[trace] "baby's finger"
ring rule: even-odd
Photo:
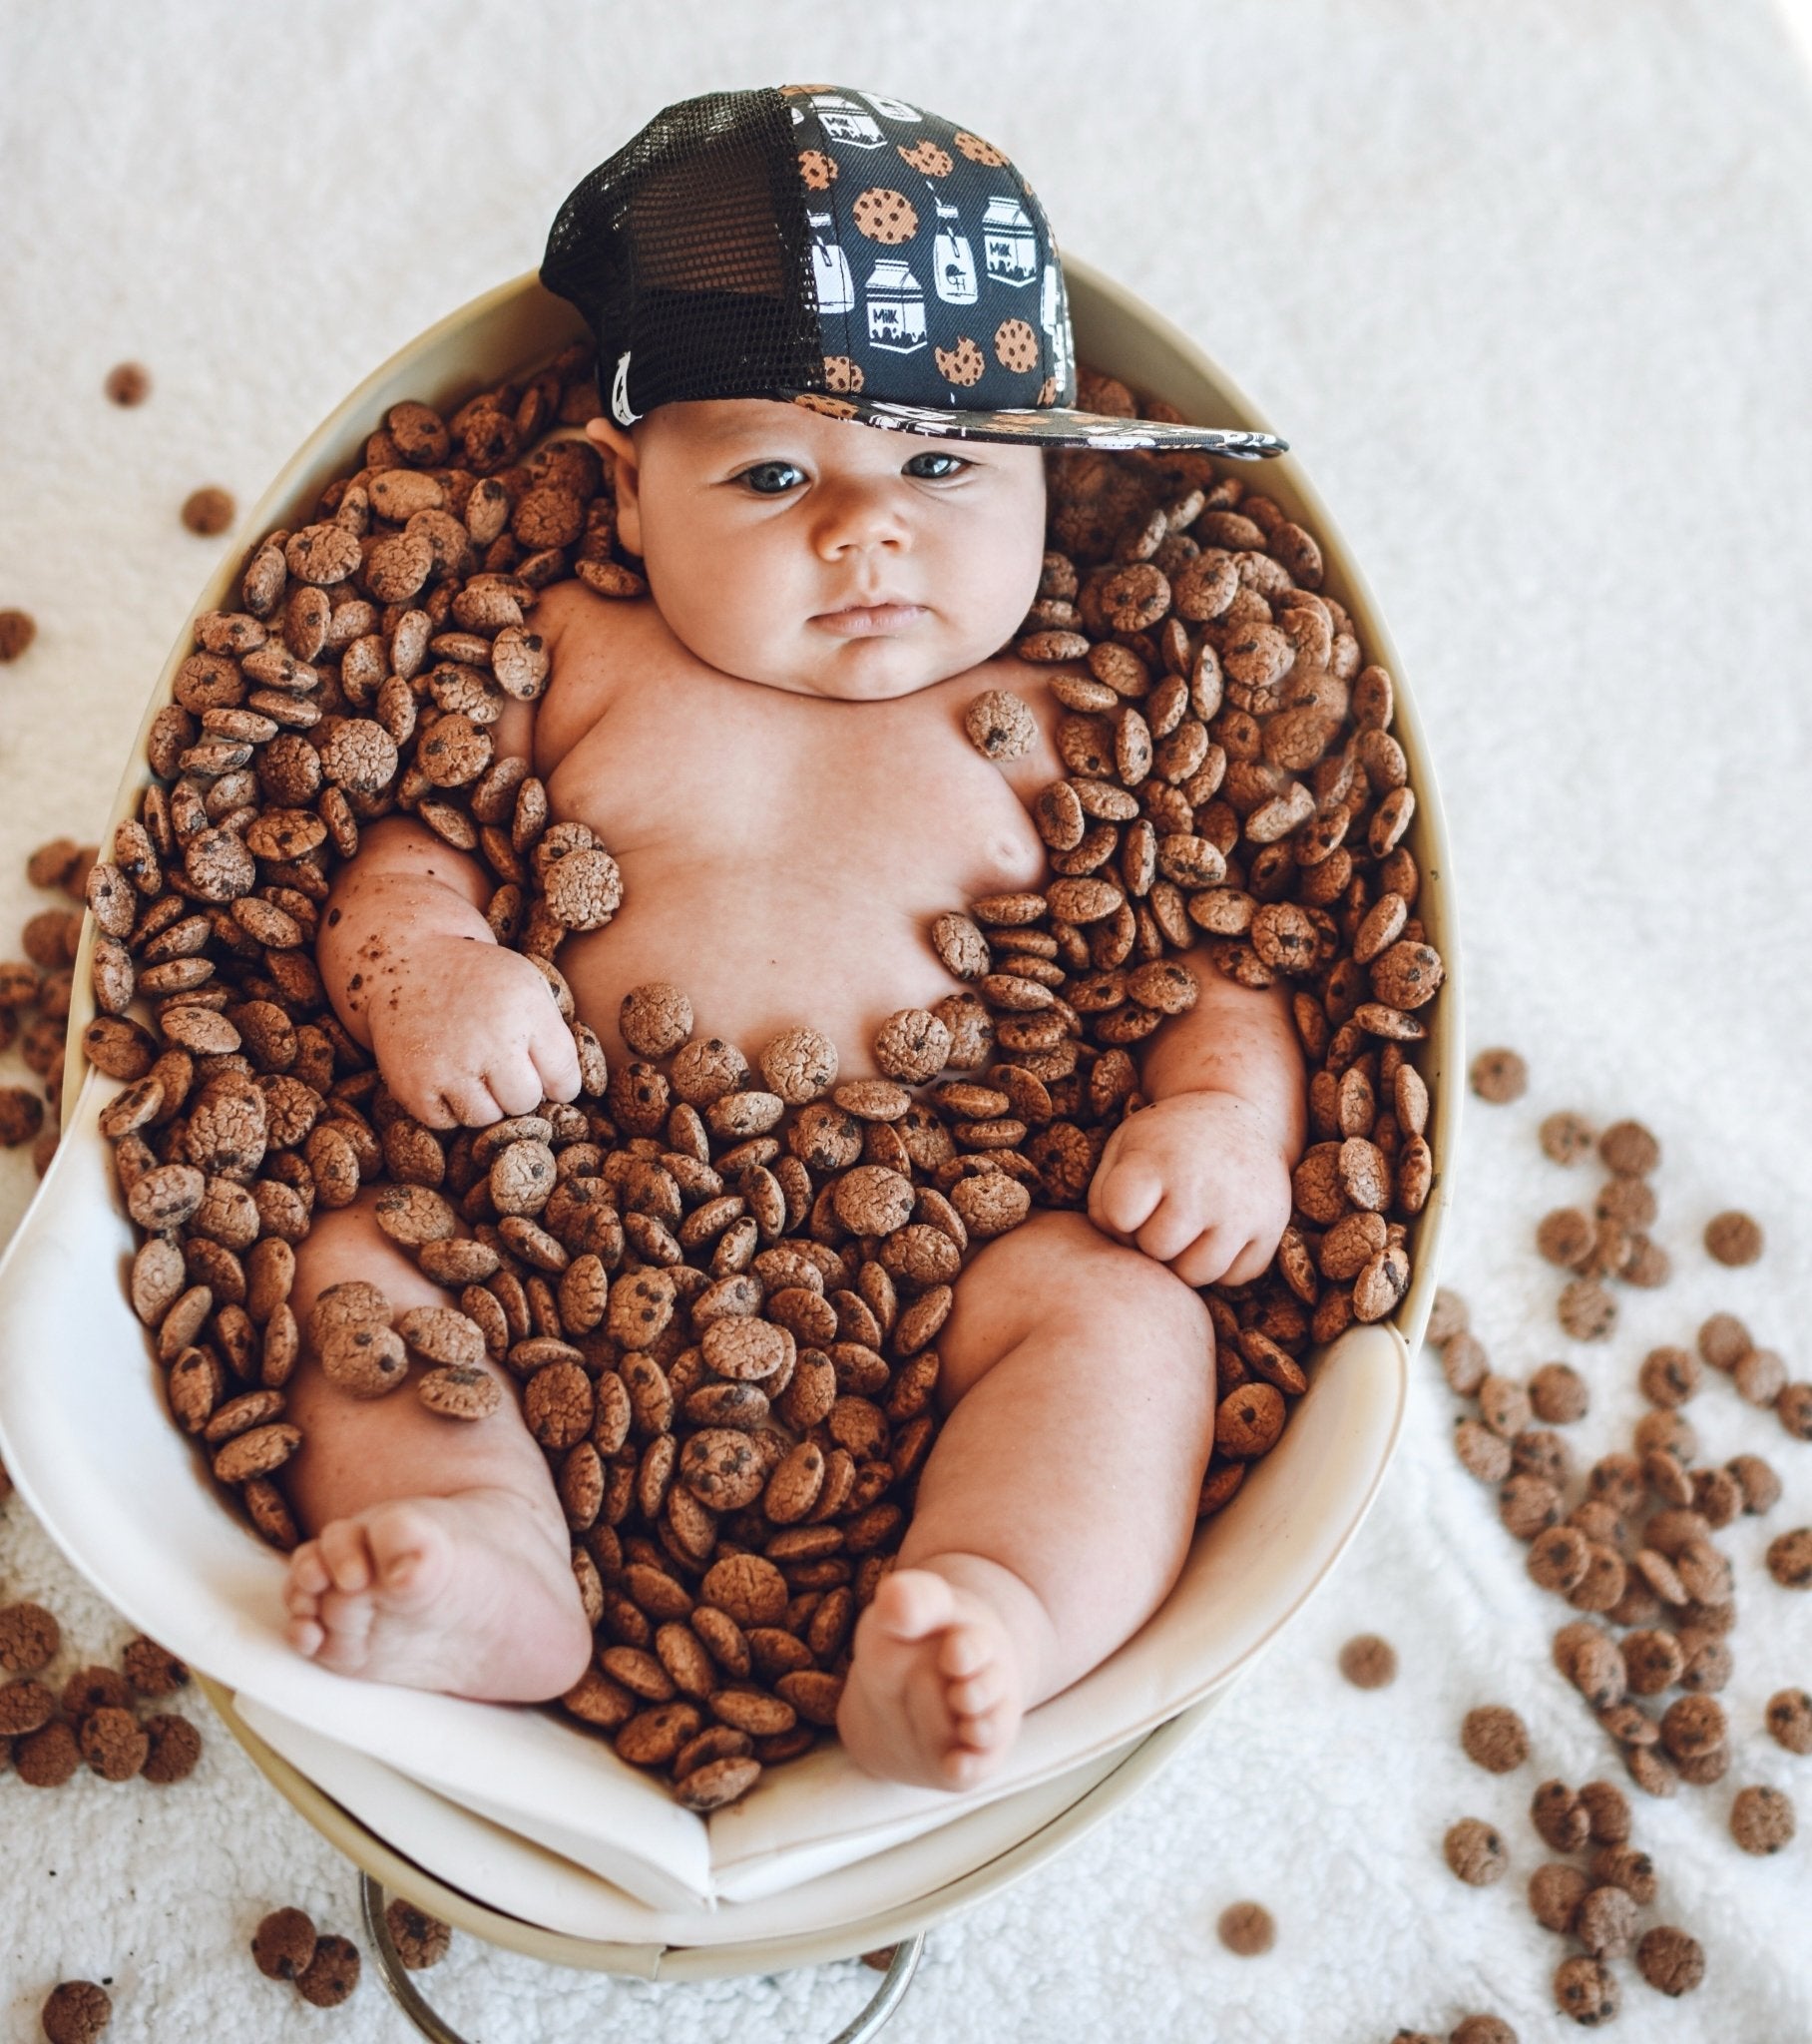
[[[1225,1281],[1236,1284],[1248,1282],[1262,1274],[1270,1259],[1270,1254],[1258,1240],[1247,1240],[1226,1268]]]
[[[470,1128],[483,1127],[503,1118],[503,1111],[482,1077],[470,1076],[447,1082],[442,1089],[442,1096],[453,1115],[457,1125]]]
[[[518,1116],[533,1113],[544,1097],[542,1078],[524,1050],[486,1071],[485,1080],[503,1115]]]
[[[1136,1232],[1136,1246],[1155,1261],[1168,1265],[1188,1249],[1200,1233],[1199,1208],[1172,1196],[1165,1196],[1148,1219]]]
[[[546,1099],[570,1102],[579,1091],[582,1078],[577,1049],[571,1032],[564,1022],[558,1021],[547,1030],[538,1030],[531,1042],[530,1054]]]
[[[1163,1183],[1154,1165],[1135,1152],[1119,1158],[1106,1172],[1099,1174],[1096,1190],[1105,1224],[1125,1235],[1141,1231],[1163,1199]],[[1148,1248],[1141,1238],[1140,1246]]]
[[[1196,1287],[1220,1281],[1228,1273],[1226,1236],[1220,1228],[1211,1228],[1201,1232],[1180,1254],[1169,1260],[1169,1267],[1182,1281]]]

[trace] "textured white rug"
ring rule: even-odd
[[[1213,10],[1159,0],[1113,22],[1068,0],[975,10],[933,0],[886,20],[809,0],[770,17],[702,5],[244,8],[187,0],[157,11],[70,2],[0,23],[6,476],[0,491],[0,599],[37,615],[39,643],[0,677],[0,933],[29,912],[22,858],[42,837],[99,823],[150,683],[218,548],[177,523],[183,495],[213,480],[250,504],[298,438],[374,363],[446,310],[535,261],[569,185],[665,104],[709,88],[815,77],[913,96],[1001,141],[1037,186],[1061,240],[1205,341],[1290,437],[1370,574],[1429,728],[1454,835],[1474,1043],[1516,1042],[1535,1069],[1523,1104],[1470,1112],[1446,1277],[1466,1291],[1502,1369],[1571,1354],[1594,1385],[1581,1460],[1626,1439],[1639,1354],[1729,1305],[1809,1375],[1808,1082],[1799,1026],[1812,937],[1804,858],[1812,506],[1812,99],[1791,37],[1763,0],[1536,0],[1469,19],[1430,0],[1221,0]],[[1360,2044],[1494,2007],[1528,2040],[1570,2034],[1547,1989],[1563,1947],[1528,1916],[1522,1884],[1546,1854],[1524,1815],[1538,1780],[1619,1774],[1614,1752],[1546,1660],[1559,1614],[1445,1444],[1457,1402],[1425,1359],[1392,1479],[1336,1578],[1208,1730],[1142,1797],[1023,1884],[936,1931],[894,2035]],[[84,1778],[53,1793],[0,1778],[0,2026],[23,2040],[58,1977],[111,1978],[121,2040],[402,2038],[374,1975],[330,2017],[255,1974],[244,1945],[264,1909],[291,1900],[356,1935],[354,1872],[273,1792],[196,1700],[211,1743],[197,1776],[169,1790]],[[1760,1705],[1786,1682],[1812,1687],[1812,1602],[1771,1585],[1759,1557],[1775,1530],[1812,1521],[1812,1452],[1713,1380],[1691,1409],[1707,1458],[1766,1452],[1788,1486],[1776,1512],[1720,1536],[1739,1573],[1731,1774],[1635,1813],[1662,1884],[1649,1920],[1684,1923],[1707,1947],[1705,1987],[1673,2004],[1622,1963],[1623,2033],[1659,2043],[1812,2036],[1802,1917],[1812,1846],[1812,1768],[1766,1740]],[[811,2039],[846,2022],[874,1979],[856,1968],[657,1990],[544,1969],[464,1940],[425,1984],[472,2039]],[[1664,1141],[1661,1228],[1676,1281],[1624,1299],[1624,1324],[1602,1353],[1564,1340],[1531,1232],[1575,1184],[1536,1150],[1538,1117],[1555,1106],[1644,1115]],[[0,1513],[0,1598],[41,1597],[65,1620],[64,1674],[127,1636],[15,1503]],[[1739,1854],[1724,1826],[1740,1783],[1769,1782],[1800,1797],[1802,1834],[1772,1860]],[[1459,1717],[1486,1700],[1524,1711],[1535,1754],[1511,1777],[1484,1776],[1457,1749]],[[1467,1812],[1502,1826],[1512,1875],[1471,1891],[1442,1864],[1442,1832]],[[1762,1265],[1725,1274],[1697,1246],[1708,1214],[1747,1203],[1771,1230]],[[1338,1645],[1360,1629],[1387,1633],[1403,1657],[1395,1686],[1361,1695],[1336,1674]],[[1215,1942],[1218,1910],[1250,1895],[1276,1914],[1276,1948],[1240,1961]],[[120,412],[99,395],[105,369],[131,355],[152,368],[152,400]],[[0,1227],[30,1196],[29,1164],[0,1155]]]

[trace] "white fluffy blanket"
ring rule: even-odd
[[[1764,0],[1535,0],[1474,15],[1425,0],[1160,0],[1114,19],[1074,1],[853,11],[810,0],[769,15],[705,4],[251,8],[195,0],[155,10],[74,0],[0,22],[6,484],[0,491],[0,599],[37,615],[39,643],[0,677],[0,931],[24,920],[24,852],[103,816],[147,688],[219,547],[180,528],[183,495],[218,480],[248,506],[295,442],[372,364],[444,311],[532,263],[568,186],[665,103],[713,87],[814,77],[913,95],[1002,142],[1037,186],[1061,240],[1205,341],[1292,440],[1374,583],[1429,729],[1453,830],[1474,1043],[1516,1042],[1535,1070],[1526,1102],[1470,1112],[1447,1265],[1504,1369],[1571,1354],[1593,1383],[1582,1459],[1627,1438],[1640,1353],[1727,1305],[1812,1375],[1804,993],[1812,936],[1804,853],[1812,506],[1812,100],[1789,33]],[[1546,1659],[1560,1615],[1446,1445],[1456,1402],[1425,1357],[1386,1492],[1329,1585],[1195,1744],[1142,1796],[1024,1883],[938,1929],[894,2032],[904,2038],[1359,2043],[1497,2008],[1527,2040],[1570,2034],[1547,1993],[1563,1944],[1532,1922],[1521,1889],[1545,1853],[1524,1814],[1537,1781],[1618,1773],[1615,1753]],[[273,1791],[195,1700],[211,1742],[199,1774],[169,1790],[84,1778],[51,1794],[0,1778],[0,2026],[23,2038],[58,1977],[111,1978],[121,2044],[199,2037],[396,2039],[407,2032],[372,1978],[330,2018],[255,1974],[244,1945],[264,1909],[291,1900],[356,1936],[354,1872]],[[1812,1682],[1812,1601],[1773,1587],[1759,1561],[1774,1530],[1812,1520],[1812,1452],[1714,1380],[1691,1409],[1707,1457],[1766,1452],[1787,1483],[1777,1512],[1721,1536],[1739,1571],[1731,1774],[1635,1813],[1661,1877],[1651,1919],[1689,1926],[1709,1954],[1704,1988],[1673,2004],[1622,1964],[1625,2034],[1656,2042],[1812,2037],[1804,1943],[1812,1775],[1759,1728],[1773,1689]],[[854,1968],[663,1989],[557,1972],[464,1941],[424,1983],[473,2039],[808,2038],[837,2030],[873,1982]],[[1567,1343],[1530,1234],[1574,1183],[1536,1151],[1535,1122],[1555,1106],[1645,1116],[1664,1143],[1660,1235],[1678,1270],[1600,1348]],[[0,1599],[39,1596],[65,1620],[64,1674],[127,1636],[15,1503],[0,1514]],[[1800,1798],[1802,1834],[1772,1860],[1739,1854],[1725,1827],[1740,1783],[1772,1782]],[[1525,1713],[1533,1760],[1500,1780],[1460,1755],[1459,1717],[1488,1700]],[[1440,1837],[1465,1812],[1496,1821],[1512,1848],[1510,1879],[1472,1891],[1445,1870]],[[1726,1274],[1697,1247],[1706,1216],[1740,1202],[1769,1226],[1763,1264]],[[1403,1658],[1395,1686],[1361,1695],[1334,1668],[1339,1643],[1360,1629],[1388,1634]],[[1218,1947],[1215,1916],[1243,1896],[1274,1911],[1276,1948],[1244,1961]],[[152,368],[152,401],[120,412],[99,395],[108,365],[132,355]],[[0,1226],[23,1210],[31,1175],[22,1155],[0,1156]]]

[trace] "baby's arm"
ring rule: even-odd
[[[1091,1185],[1087,1211],[1098,1228],[1165,1264],[1190,1285],[1249,1281],[1267,1266],[1292,1210],[1291,1171],[1301,1155],[1306,1133],[1305,1071],[1285,987],[1252,990],[1218,972],[1198,950],[1177,959],[1198,982],[1196,1005],[1155,1032],[1144,1057],[1140,1080],[1149,1105],[1124,1120],[1111,1137]]]
[[[576,1047],[546,979],[526,957],[498,943],[481,910],[490,888],[478,864],[410,817],[389,815],[366,828],[357,855],[339,870],[323,918],[316,954],[325,987],[343,1024],[375,1057],[387,1087],[407,1112],[430,1127],[479,1126],[534,1110],[544,1098],[572,1099],[581,1082]]]

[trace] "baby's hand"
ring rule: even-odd
[[[1090,1187],[1087,1212],[1098,1229],[1163,1263],[1190,1286],[1251,1280],[1265,1269],[1289,1220],[1293,1197],[1289,1164],[1274,1130],[1253,1105],[1228,1092],[1194,1092],[1174,1095],[1138,1110],[1115,1128]]]
[[[481,1126],[532,1111],[545,1099],[570,1100],[578,1093],[581,1075],[573,1037],[542,974],[524,955],[492,942],[455,936],[422,935],[400,956],[368,976],[365,1007],[373,1051],[386,1084],[408,1114],[430,1127]]]

